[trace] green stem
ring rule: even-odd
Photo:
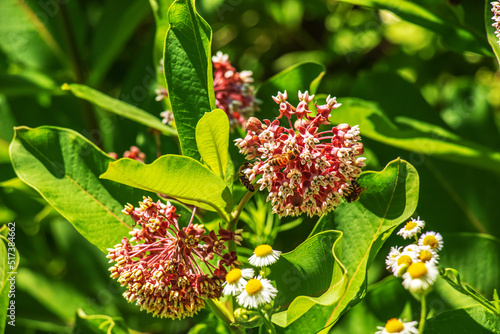
[[[236,226],[240,215],[244,206],[248,201],[254,194],[254,192],[252,192],[248,191],[242,199],[238,205],[235,211],[232,212],[230,221],[228,224],[228,230],[232,231],[233,233],[236,229]],[[229,252],[230,251],[236,251],[236,245],[234,241],[235,240],[231,240],[228,245]]]
[[[267,333],[273,334],[277,334],[276,330],[274,326],[268,318],[268,316],[266,312],[264,312],[261,308],[260,312],[262,313],[262,318],[265,325],[268,330],[267,329]]]
[[[421,334],[423,333],[426,319],[426,294],[423,294],[421,298],[421,315],[419,325],[419,334]]]

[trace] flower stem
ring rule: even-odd
[[[236,226],[240,215],[244,206],[248,201],[254,194],[254,192],[252,192],[248,191],[242,199],[238,205],[235,211],[233,211],[231,215],[231,219],[227,227],[232,233],[236,230]],[[235,240],[231,240],[228,245],[229,251],[235,251],[236,249],[236,245],[234,241]]]
[[[276,330],[274,326],[268,318],[268,314],[263,310],[261,308],[262,317],[265,327],[266,325],[267,330],[266,332],[270,334],[277,334]]]
[[[421,315],[419,325],[419,334],[421,334],[423,333],[426,319],[426,294],[423,294],[421,298]]]

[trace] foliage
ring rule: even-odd
[[[125,6],[122,1],[3,1],[0,8],[0,207],[2,270],[1,281],[2,329],[8,330],[9,279],[15,278],[16,328],[25,332],[56,333],[79,332],[219,333],[252,331],[256,326],[281,333],[373,333],[390,318],[419,320],[421,305],[385,268],[384,259],[398,238],[393,232],[411,217],[421,216],[431,228],[444,236],[444,247],[440,255],[441,276],[428,296],[424,333],[470,332],[499,333],[500,323],[500,228],[498,224],[500,193],[500,108],[499,45],[493,24],[490,2],[450,1],[343,0],[334,2],[283,0],[278,2],[248,1],[219,1],[167,0],[133,1]],[[244,129],[231,127],[225,112],[216,108],[211,57],[218,49],[227,53],[237,70],[252,70],[261,109],[253,117],[274,120],[280,108],[271,97],[286,90],[292,105],[298,105],[297,92],[307,90],[323,103],[331,93],[342,106],[332,112],[329,125],[322,125],[321,131],[343,123],[359,126],[367,165],[357,180],[364,191],[357,202],[342,201],[334,211],[322,217],[287,217],[280,219],[271,212],[266,190],[248,191],[239,181],[244,157],[233,144],[234,139],[246,137]],[[246,267],[253,248],[266,242],[283,252],[279,261],[263,272],[279,291],[272,304],[261,309],[241,311],[233,297],[207,301],[208,307],[192,318],[169,320],[152,317],[121,297],[124,289],[110,279],[105,254],[133,230],[133,219],[122,213],[125,204],[140,202],[145,195],[175,204],[182,228],[194,221],[211,231],[244,229],[242,246],[228,242]],[[113,158],[106,152],[123,152],[137,145],[147,159]],[[163,121],[159,114],[167,108],[173,112],[175,123]],[[157,89],[168,89],[168,96],[155,99]],[[289,126],[284,116],[280,125]]]

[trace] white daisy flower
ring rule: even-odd
[[[402,254],[406,254],[410,256],[415,259],[416,259],[420,250],[419,246],[415,244],[409,244],[403,248]]]
[[[403,286],[411,292],[416,293],[422,293],[428,291],[432,286],[436,280],[438,275],[438,270],[435,264],[428,262],[418,262],[412,264],[408,267],[406,271],[403,275]]]
[[[247,282],[245,279],[251,279],[254,275],[254,270],[250,268],[241,269],[237,268],[233,268],[226,276],[226,282],[222,283],[224,287],[223,292],[224,295],[237,295],[243,291]]]
[[[386,268],[389,269],[393,266],[396,261],[397,263],[397,259],[401,254],[401,247],[391,247],[391,249],[389,253],[386,258],[385,262],[386,264]]]
[[[399,230],[397,234],[401,236],[405,239],[414,237],[416,235],[421,232],[425,225],[425,222],[418,217],[415,221],[412,217],[410,221],[406,223],[404,227]]]
[[[422,262],[432,262],[433,264],[437,264],[439,260],[439,256],[436,251],[429,246],[421,246],[418,254],[418,260]]]
[[[267,266],[276,262],[281,254],[281,251],[273,250],[271,246],[265,244],[256,247],[253,255],[249,259],[249,263],[254,266],[258,267]]]
[[[374,334],[418,334],[418,330],[416,326],[417,326],[418,322],[417,321],[407,322],[405,323],[400,319],[393,318],[393,319],[388,320],[385,326],[376,326],[380,330]]]
[[[416,259],[416,254],[410,253],[408,252],[406,253],[402,252],[401,255],[397,257],[391,268],[393,275],[397,277],[401,277],[405,272],[408,267],[412,264],[416,262],[417,258]]]
[[[432,249],[436,251],[438,251],[442,249],[443,245],[443,240],[442,236],[438,233],[433,231],[429,231],[421,235],[418,242],[419,246],[428,246]]]
[[[278,290],[274,287],[270,281],[260,276],[256,277],[258,278],[253,278],[248,281],[243,291],[237,297],[237,302],[242,306],[246,308],[256,308],[261,305],[265,304],[270,303],[273,298],[277,295]]]

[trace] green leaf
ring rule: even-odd
[[[459,333],[468,333],[483,334],[500,333],[500,317],[498,317],[479,306],[474,306],[461,309],[443,312],[434,317],[426,320],[424,332],[426,334]]]
[[[335,121],[338,123],[359,124],[361,135],[388,145],[431,156],[500,173],[500,153],[466,140],[438,126],[406,117],[400,116],[395,118],[395,123],[391,122],[384,114],[375,103],[355,98],[339,98],[342,105],[334,114]]]
[[[77,334],[81,333],[110,334],[129,334],[130,332],[127,326],[122,318],[107,316],[109,315],[88,315],[80,308],[77,313],[76,322],[73,329],[73,333]]]
[[[282,71],[270,78],[261,85],[256,92],[256,96],[262,101],[261,110],[259,118],[266,118],[273,119],[279,115],[278,111],[279,107],[272,99],[280,90],[283,94],[286,89],[288,95],[288,101],[293,104],[298,102],[298,90],[302,91],[309,90],[309,94],[315,94],[320,81],[324,75],[326,70],[324,66],[317,63],[307,62],[292,66]]]
[[[180,140],[183,155],[199,160],[200,156],[196,146],[195,129],[198,122],[205,113],[215,109],[215,98],[213,88],[213,78],[210,48],[212,35],[211,28],[196,11],[193,0],[176,0],[169,9],[170,26],[167,32],[164,53],[164,66],[171,104]]]
[[[121,212],[125,203],[139,200],[143,196],[131,188],[98,178],[105,171],[109,162],[114,160],[82,136],[71,130],[54,127],[41,127],[34,129],[18,127],[10,147],[11,159],[16,173],[20,179],[39,192],[43,198],[68,220],[84,237],[105,253],[107,248],[120,242],[123,237],[127,235],[133,220]]]
[[[493,14],[492,9],[491,0],[485,0],[485,7],[484,11],[485,15],[484,17],[485,21],[485,26],[488,42],[490,45],[500,66],[500,51],[499,38],[495,34],[496,29],[491,25],[496,21],[492,20]]]
[[[16,277],[16,283],[19,289],[29,294],[42,305],[43,305],[60,319],[65,322],[72,321],[76,310],[83,305],[96,306],[94,302],[89,301],[87,296],[81,292],[77,290],[67,282],[51,278],[26,268],[20,268]]]
[[[460,274],[462,281],[471,285],[480,291],[489,299],[493,299],[493,290],[500,288],[500,240],[493,236],[484,234],[463,232],[461,233],[443,233],[444,243],[443,249],[440,253],[440,266],[445,267],[450,267],[456,269]],[[484,275],[478,275],[478,273],[488,273]]]
[[[312,233],[317,232],[335,227],[344,233],[343,246],[341,262],[346,267],[348,276],[347,289],[338,302],[329,308],[329,314],[323,318],[325,327],[322,331],[327,331],[339,318],[346,311],[361,300],[366,290],[366,276],[367,270],[382,245],[396,227],[410,217],[417,207],[419,181],[418,174],[414,167],[404,160],[398,159],[389,163],[382,172],[364,172],[358,180],[361,186],[367,189],[358,201],[351,203],[342,202],[333,213],[321,218]],[[303,321],[309,322],[309,318],[304,317]]]
[[[60,44],[47,28],[47,23],[53,23],[46,12],[39,10],[35,13],[26,1],[8,0],[4,0],[0,2],[0,37],[0,49],[10,57],[30,67],[41,68],[50,68],[58,65],[54,56],[56,56],[61,64],[69,67],[68,57],[64,53]],[[59,6],[56,2],[54,5]]]
[[[30,76],[26,75],[0,75],[0,94],[6,95],[10,97],[14,96],[33,95],[31,94],[45,93],[56,94],[60,93],[59,87],[52,81],[46,77],[38,76],[31,74]]]
[[[207,113],[201,118],[196,127],[196,138],[197,146],[203,162],[216,174],[218,174],[221,179],[225,180],[228,166],[229,156],[228,150],[229,144],[229,121],[225,112],[220,109],[215,109],[213,112]]]
[[[432,31],[441,36],[443,43],[453,50],[458,52],[469,51],[484,55],[490,56],[491,52],[487,46],[486,39],[482,36],[469,29],[461,27],[458,23],[448,21],[440,17],[418,4],[409,1],[389,0],[339,0],[350,3],[355,5],[371,7],[371,8],[389,10],[404,20],[423,27]]]
[[[90,57],[91,69],[88,81],[90,85],[98,85],[105,76],[107,72],[115,60],[120,54],[128,41],[136,30],[138,26],[147,16],[150,12],[150,9],[143,0],[128,1],[127,6],[123,6],[123,2],[119,0],[107,1],[103,9],[103,14],[97,26],[94,31],[94,38],[90,47]]]
[[[342,233],[338,231],[326,231],[317,234],[307,240],[289,253],[282,254],[278,262],[271,267],[270,279],[275,280],[278,291],[274,304],[282,306],[289,304],[287,310],[273,314],[272,321],[280,326],[285,327],[289,325],[300,317],[316,304],[323,305],[330,305],[339,300],[345,290],[347,280],[345,269],[339,261],[342,250]]]
[[[85,85],[77,84],[64,84],[62,88],[64,90],[69,90],[76,96],[88,101],[104,110],[108,111],[131,120],[138,123],[162,132],[164,135],[173,136],[177,135],[176,131],[172,128],[164,124],[157,118],[145,111],[127,103],[111,97]]]
[[[228,222],[228,214],[232,208],[232,197],[223,180],[199,162],[189,157],[176,155],[164,155],[150,164],[146,165],[131,159],[123,159],[110,163],[106,172],[100,177],[138,188],[172,197],[184,203],[197,206],[204,209],[217,212],[224,220]]]

